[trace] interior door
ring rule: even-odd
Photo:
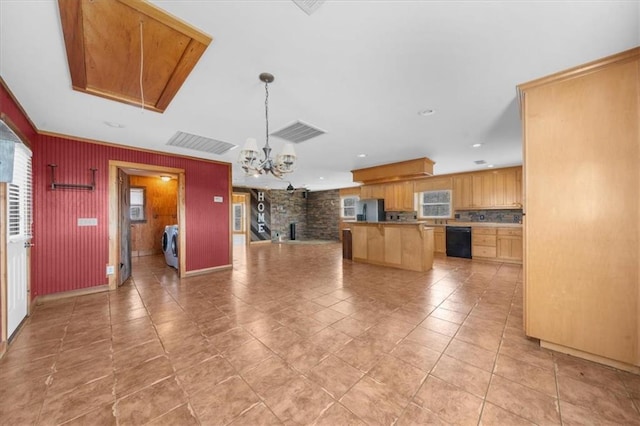
[[[130,187],[129,176],[122,170],[118,168],[119,189],[120,241],[120,252],[119,275],[118,285],[121,285],[129,279],[131,275],[131,235],[130,212]]]
[[[16,143],[13,179],[7,186],[7,237],[6,255],[7,259],[7,332],[9,337],[13,334],[28,313],[29,263],[29,253],[31,245],[32,213],[32,179],[31,152],[23,143]]]

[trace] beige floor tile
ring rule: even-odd
[[[438,417],[436,414],[429,410],[421,407],[411,402],[395,425],[399,426],[432,425],[448,425],[448,423]]]
[[[497,360],[495,365],[494,374],[501,376],[515,382],[544,393],[552,397],[557,397],[556,379],[554,371],[540,368],[530,364],[509,357],[504,355],[500,355]]]
[[[524,386],[498,376],[494,375],[492,379],[486,400],[504,409],[520,416],[535,423],[554,424],[560,424],[558,400],[528,387]]]
[[[421,407],[434,413],[446,422],[459,425],[476,425],[480,416],[482,405],[482,399],[467,392],[453,385],[443,381],[433,376],[429,376],[414,398],[414,402]]]
[[[523,296],[522,269],[519,265],[502,265],[436,256],[434,270],[422,273],[342,261],[340,244],[316,245],[281,245],[234,248],[234,270],[181,279],[160,255],[134,259],[134,279],[114,291],[38,304],[0,363],[0,411],[6,424],[107,424],[131,422],[157,424],[314,424],[324,425],[377,423],[416,424],[497,424],[558,423],[561,415],[564,424],[640,424],[640,380],[637,376],[542,349],[536,340],[527,338],[522,331]],[[560,401],[553,385],[558,381]]]
[[[515,426],[532,426],[535,424],[527,420],[501,408],[489,402],[485,402],[485,403],[479,425],[486,426],[500,426],[504,425]]]
[[[266,404],[283,423],[287,424],[312,424],[334,401],[321,387],[302,377],[299,377],[287,382],[283,385],[273,389],[266,395],[265,400]]]
[[[338,399],[359,380],[364,375],[361,371],[356,369],[340,359],[331,355],[326,358],[308,372],[308,378],[324,388],[333,398]]]
[[[366,423],[371,424],[389,425],[395,422],[402,412],[408,401],[400,396],[388,385],[378,382],[367,376],[365,376],[340,399],[340,403],[352,412]]]
[[[282,425],[281,421],[262,403],[260,403],[255,405],[234,420],[230,425],[235,426],[271,426]]]

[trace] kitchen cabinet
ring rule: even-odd
[[[439,253],[446,253],[446,235],[444,226],[440,226],[438,227],[434,227],[434,252]]]
[[[387,223],[355,222],[352,227],[353,261],[368,263],[416,271],[427,271],[433,268],[434,239],[433,234],[433,228],[427,227],[421,223]]]
[[[524,319],[526,335],[539,339],[541,346],[633,371],[640,365],[640,273],[638,262],[640,258],[640,126],[640,47],[631,50],[518,86],[523,124],[524,167],[523,172],[526,220],[524,231]],[[616,233],[609,224],[615,224]]]
[[[495,175],[491,172],[485,172],[481,173],[476,173],[472,174],[472,207],[477,208],[489,208],[494,207],[494,192],[495,188],[494,181]]]
[[[495,207],[516,208],[522,208],[522,169],[518,168],[514,169],[510,169],[496,170],[494,176],[494,193],[493,206]]]
[[[473,208],[472,193],[472,177],[470,174],[453,176],[453,210],[461,210]]]
[[[414,192],[414,183],[411,181],[404,181],[406,182],[389,183],[385,185],[385,193],[384,197],[385,203],[385,211],[415,211]]]
[[[453,192],[454,210],[491,209],[515,209],[522,208],[522,171],[520,167],[516,167],[482,172],[470,173],[453,176]]]
[[[472,227],[472,258],[488,258],[492,259],[497,257],[497,232],[496,228],[486,228]]]
[[[360,200],[373,199],[385,199],[385,184],[374,184],[372,185],[363,185],[360,189]]]
[[[358,226],[351,227],[352,237],[352,253],[353,259],[360,258],[364,259],[368,258],[368,253],[367,246],[368,248],[367,228]]]
[[[497,228],[496,255],[497,259],[504,262],[508,262],[521,263],[523,258],[523,250],[522,231],[521,229],[507,228]]]

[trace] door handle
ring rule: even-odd
[[[29,248],[34,246],[34,244],[30,242],[25,242],[24,244],[24,248]]]

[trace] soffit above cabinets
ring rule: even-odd
[[[73,89],[79,91],[138,106],[158,112],[164,112],[212,40],[210,36],[143,0],[58,0],[59,7]]]

